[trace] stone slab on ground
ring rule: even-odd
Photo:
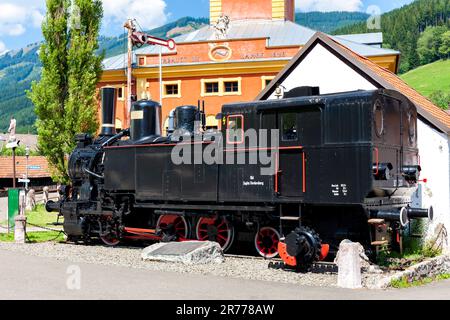
[[[144,261],[154,261],[176,263],[180,263],[189,265],[196,264],[219,264],[224,262],[225,260],[223,252],[219,244],[215,242],[185,241],[187,242],[180,242],[158,243],[150,246],[144,249],[141,256]]]

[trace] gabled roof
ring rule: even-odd
[[[240,20],[230,22],[227,39],[267,39],[267,47],[299,46],[303,46],[315,35],[316,31],[292,22],[288,21],[258,20]],[[371,45],[375,39],[377,42],[382,35],[374,33],[348,36],[345,35],[335,38],[359,54],[369,57],[374,56],[399,55],[398,51],[371,46],[366,44],[367,40]],[[211,41],[216,40],[215,29],[209,25],[195,31],[173,38],[177,44]],[[125,69],[127,58],[126,53],[103,60],[103,66],[104,70],[114,70]],[[136,59],[136,55],[148,55],[159,54],[159,46],[146,46],[134,51],[133,59],[135,64]],[[162,51],[163,54],[174,53],[163,46]]]
[[[28,176],[30,179],[37,178],[47,178],[51,177],[49,170],[48,163],[45,157],[36,156],[38,157],[29,157],[28,162]],[[13,178],[13,166],[12,157],[0,157],[0,178],[4,179],[7,178]],[[26,175],[26,171],[27,163],[26,157],[20,156],[16,156],[16,178],[22,178]]]
[[[355,42],[370,45],[381,45],[383,42],[383,35],[382,31],[377,33],[370,33],[358,34],[342,35],[338,35],[335,37]]]
[[[387,89],[395,90],[400,92],[411,100],[416,106],[420,115],[440,130],[450,135],[450,115],[408,85],[400,78],[395,74],[364,57],[355,52],[343,44],[340,40],[322,33],[318,32],[312,38],[277,76],[258,96],[255,100],[267,100],[276,88],[278,84],[283,82],[311,51],[319,42],[322,45],[377,87]]]

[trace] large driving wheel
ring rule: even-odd
[[[232,224],[224,217],[216,218],[211,218],[203,217],[198,220],[196,231],[196,235],[198,240],[203,241],[214,241],[219,243],[224,252],[230,249],[233,243],[234,239],[234,228]]]
[[[174,235],[178,241],[182,241],[188,239],[189,235],[189,226],[185,218],[186,217],[175,215],[163,215],[158,218],[157,227],[169,235]]]
[[[102,225],[104,227],[102,228],[103,232],[100,236],[100,238],[105,245],[110,246],[116,246],[120,244],[120,239],[118,229],[116,225],[111,217],[107,217]]]
[[[261,227],[255,236],[254,242],[257,253],[262,256],[269,259],[274,258],[278,255],[278,244],[280,240],[280,234],[275,228],[271,227]]]

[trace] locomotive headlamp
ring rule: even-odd
[[[393,165],[390,163],[378,163],[378,165],[376,164],[373,165],[373,173],[375,180],[389,180],[391,177],[390,171],[391,172],[393,168]]]
[[[421,167],[416,165],[414,166],[404,166],[402,170],[402,174],[406,181],[411,184],[414,184],[418,182],[420,173],[421,171]]]

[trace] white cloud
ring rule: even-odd
[[[35,10],[31,13],[31,17],[33,25],[33,26],[37,28],[40,28],[43,20],[44,20],[44,14],[37,10]]]
[[[24,26],[21,24],[12,24],[8,26],[8,34],[11,36],[18,36],[24,34],[26,30]]]
[[[0,35],[14,36],[18,36],[23,34],[26,32],[28,25],[31,21],[33,27],[38,28],[43,20],[43,12],[42,3],[40,2],[30,6],[28,3],[28,5],[22,1],[15,1],[17,2],[3,3],[0,4]]]
[[[0,55],[5,54],[3,53],[7,52],[7,49],[5,44],[1,41],[0,42]]]
[[[136,19],[141,27],[145,30],[154,28],[166,24],[168,15],[165,11],[167,6],[166,2],[163,0],[103,0],[104,20],[106,24],[119,24],[121,27],[128,18]]]
[[[363,4],[361,0],[296,0],[296,9],[303,12],[316,11],[322,11],[326,12],[335,11],[359,11],[363,8]]]

